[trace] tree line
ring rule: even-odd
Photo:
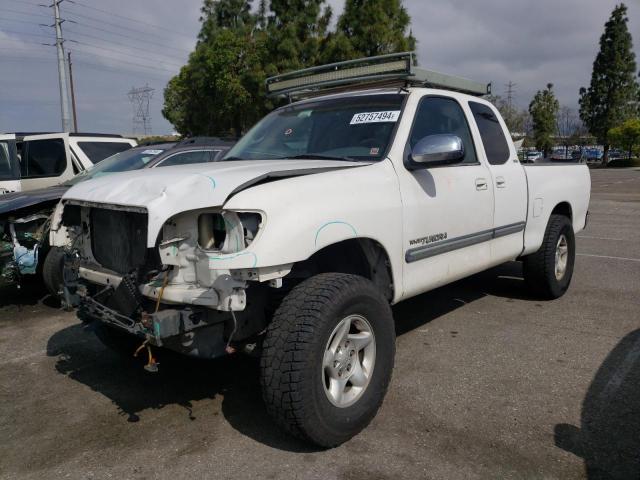
[[[640,146],[640,87],[631,34],[628,29],[627,7],[622,3],[615,7],[609,19],[605,24],[604,31],[600,38],[599,51],[594,62],[589,88],[582,87],[579,91],[579,120],[565,107],[561,109],[553,91],[553,84],[548,84],[545,89],[538,91],[530,103],[528,111],[531,117],[533,144],[546,155],[555,143],[553,138],[557,135],[565,146],[582,143],[587,132],[600,144],[604,146],[603,164],[607,164],[609,150],[612,145],[624,148],[631,157],[636,147]]]
[[[410,18],[401,0],[347,0],[334,29],[329,29],[334,12],[325,0],[260,0],[254,11],[250,0],[204,0],[200,18],[202,25],[195,49],[177,76],[172,78],[165,89],[163,114],[182,135],[199,135],[238,136],[276,105],[277,100],[266,99],[264,82],[267,77],[289,71],[326,63],[383,54],[414,50],[417,42],[409,30]]]
[[[333,13],[326,0],[259,0],[254,10],[251,0],[204,0],[200,18],[202,25],[195,48],[187,63],[165,88],[163,114],[182,135],[238,136],[282,101],[265,97],[265,78],[284,72],[344,60],[414,50],[417,43],[410,30],[411,20],[401,0],[346,0],[343,11],[331,29]],[[498,107],[511,131],[527,134],[527,143],[548,154],[558,139],[566,146],[583,143],[588,135],[604,146],[604,163],[612,143],[631,152],[640,142],[640,90],[625,4],[619,4],[613,10],[600,39],[600,48],[594,62],[590,85],[579,89],[579,116],[567,107],[561,107],[550,83],[536,93],[527,110],[519,110],[499,95],[488,98]]]

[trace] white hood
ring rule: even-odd
[[[250,161],[226,161],[170,167],[162,167],[110,174],[79,183],[67,191],[62,199],[122,206],[130,206],[146,208],[149,217],[147,245],[153,247],[162,225],[170,218],[179,213],[198,209],[221,206],[231,194],[265,178],[296,176],[349,167],[366,165],[361,162],[347,162],[327,160],[252,160]]]

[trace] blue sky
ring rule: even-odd
[[[535,91],[552,82],[562,105],[576,109],[579,86],[588,85],[592,65],[604,24],[615,5],[616,0],[405,0],[404,4],[412,18],[412,30],[418,41],[418,55],[421,66],[493,83],[494,93],[503,94],[508,81],[515,81],[515,103],[525,108]],[[199,28],[200,0],[163,1],[155,0],[124,1],[68,0],[61,4],[62,15],[69,20],[63,25],[67,49],[72,52],[79,127],[84,131],[131,133],[132,107],[125,93],[133,86],[148,85],[156,89],[151,104],[152,127],[154,135],[172,132],[172,126],[161,116],[162,92],[167,82],[185,61],[194,45]],[[0,131],[44,131],[60,129],[60,112],[55,47],[40,45],[53,42],[52,29],[44,25],[52,24],[52,9],[40,7],[37,0],[0,0]],[[629,8],[629,28],[634,36],[636,56],[640,59],[640,0],[631,0],[626,4]],[[329,0],[338,15],[345,0]]]

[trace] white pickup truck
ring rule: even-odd
[[[241,351],[261,354],[261,383],[267,409],[288,432],[327,448],[348,440],[368,424],[382,403],[394,365],[395,333],[390,305],[510,260],[523,260],[526,283],[532,294],[556,299],[567,291],[574,267],[575,234],[586,226],[591,177],[586,166],[577,164],[521,165],[502,118],[494,106],[479,97],[487,87],[414,68],[409,57],[396,56],[332,65],[269,79],[269,91],[312,92],[315,96],[278,108],[253,127],[222,161],[204,166],[171,167],[93,179],[73,187],[64,196],[52,220],[52,244],[68,248],[65,275],[67,297],[79,305],[79,318],[95,322],[98,336],[106,344],[131,354],[137,345],[149,349],[147,369],[156,369],[151,345],[209,358]],[[363,89],[363,80],[374,83],[393,61],[400,87]],[[317,97],[317,89],[338,86],[343,91]],[[344,90],[350,77],[357,77],[357,86]],[[362,72],[374,65],[369,79]],[[436,84],[450,89],[425,88]]]

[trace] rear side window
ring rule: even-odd
[[[458,136],[462,140],[465,150],[465,155],[462,163],[477,163],[476,155],[469,127],[464,113],[461,107],[455,100],[449,98],[428,96],[422,98],[417,110],[409,141],[412,148],[421,140],[425,137],[438,134],[449,134]]]
[[[45,139],[41,140],[33,140],[26,142],[27,149],[26,153],[27,155],[26,162],[23,157],[21,164],[21,173],[23,178],[44,177],[53,177],[61,175],[65,171],[67,164],[66,152],[63,139]]]
[[[214,159],[218,151],[201,150],[199,151],[191,151],[179,153],[176,154],[159,163],[157,167],[192,164],[197,163],[203,163],[208,162]]]
[[[479,130],[487,158],[490,164],[495,165],[503,164],[507,162],[510,156],[509,147],[502,128],[498,119],[490,107],[476,102],[468,102]]]
[[[79,147],[91,161],[94,164],[98,163],[106,158],[131,148],[130,144],[123,142],[101,142],[93,141],[91,142],[78,142]]]

